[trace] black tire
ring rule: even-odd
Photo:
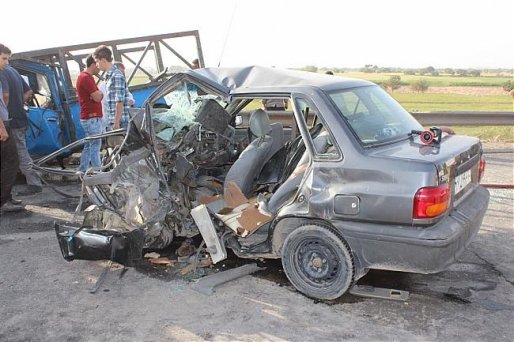
[[[347,242],[329,227],[315,224],[309,224],[300,227],[291,232],[287,237],[282,248],[282,265],[289,280],[297,290],[310,297],[318,299],[328,300],[335,299],[341,296],[354,284],[354,262]]]

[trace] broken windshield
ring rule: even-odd
[[[179,83],[177,87],[167,94],[163,96],[168,109],[159,109],[154,111],[153,117],[155,131],[158,138],[167,142],[171,141],[174,136],[184,128],[189,126],[194,122],[201,104],[209,100],[213,100],[219,103],[221,107],[225,107],[226,103],[221,100],[218,96],[207,92],[194,83],[184,81]]]
[[[341,114],[349,124],[356,135],[364,146],[374,145],[397,140],[400,138],[407,137],[412,130],[422,130],[421,125],[398,103],[386,92],[378,86],[365,86],[333,92],[329,95]]]

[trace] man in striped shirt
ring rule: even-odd
[[[127,128],[129,120],[129,111],[130,105],[128,88],[124,74],[113,63],[112,52],[106,45],[102,45],[95,49],[93,55],[98,67],[102,71],[106,71],[105,79],[106,85],[106,97],[107,103],[105,115],[107,116],[107,131],[123,128]]]

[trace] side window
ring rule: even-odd
[[[288,98],[276,98],[270,99],[257,98],[255,99],[247,99],[248,103],[246,105],[240,112],[243,121],[238,126],[238,128],[248,128],[249,118],[251,114],[254,110],[261,109],[265,110],[268,114],[270,121],[270,123],[281,122],[284,128],[291,128],[294,121],[289,100]]]
[[[51,93],[47,78],[43,75],[38,73],[32,72],[25,70],[18,70],[20,74],[29,85],[32,90],[34,95],[30,103],[31,106],[44,108],[48,107],[51,103]]]
[[[283,106],[287,106],[287,109],[284,107],[278,110],[278,107],[269,108],[270,103],[269,98],[239,98],[234,100],[229,107],[238,108],[236,111],[238,114],[235,120],[236,124],[236,135],[241,137],[246,136],[250,142],[252,138],[249,129],[249,120],[252,113],[253,112],[258,109],[264,110],[268,114],[269,120],[275,135],[280,136],[282,146],[293,139],[293,131],[296,126],[290,103],[290,99],[284,97],[282,98],[273,98],[277,104],[279,103]],[[245,106],[241,109],[238,109],[242,106]]]
[[[302,116],[307,124],[307,126],[310,130],[314,126],[320,122],[318,118],[318,114],[317,109],[309,104],[306,100],[302,99],[298,99],[297,102],[297,106],[300,111],[302,115]]]
[[[339,157],[339,153],[337,149],[334,145],[332,136],[321,119],[318,110],[306,100],[299,97],[296,101],[297,110],[299,110],[307,125],[308,131],[313,143],[317,155],[322,159],[335,159]]]

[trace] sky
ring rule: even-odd
[[[501,68],[514,69],[514,0],[470,0],[466,1],[448,0],[353,0],[197,0],[91,1],[25,0],[21,1],[3,1],[1,7],[0,42],[16,52],[92,42],[192,30],[199,30],[206,66],[233,66],[258,65],[294,68],[312,65],[319,67],[341,67],[358,68],[368,64],[384,67],[418,68],[430,66],[437,68]]]

